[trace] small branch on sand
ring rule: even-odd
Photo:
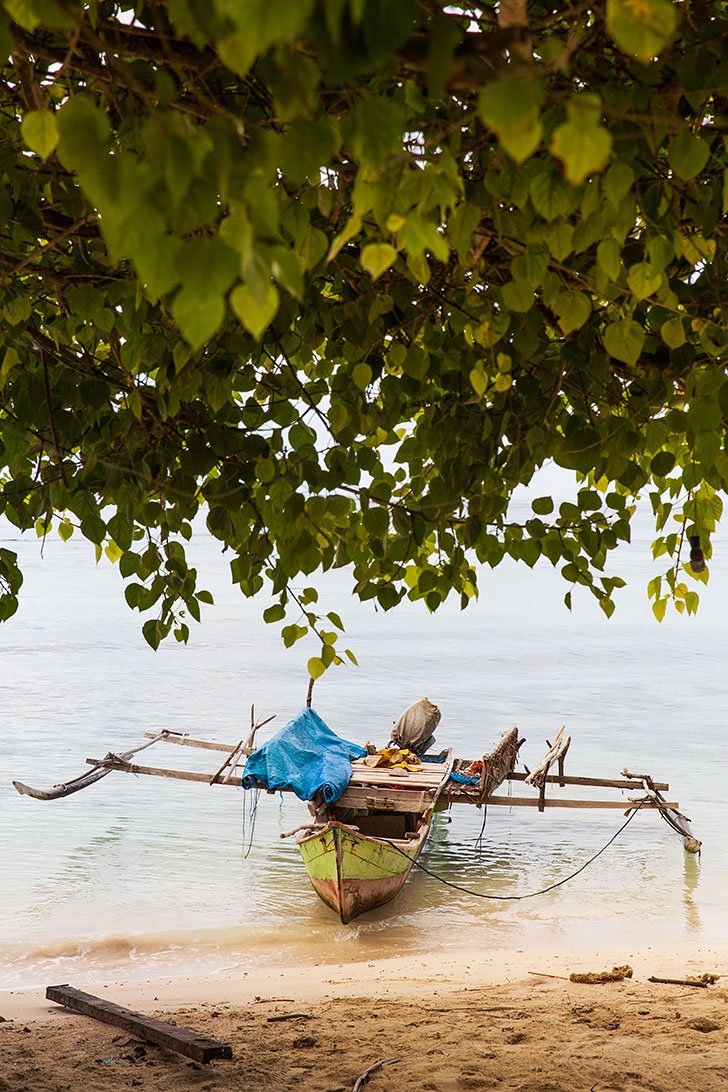
[[[380,1059],[367,1068],[357,1079],[353,1087],[352,1092],[361,1092],[369,1078],[370,1075],[384,1066],[395,1064],[401,1061],[401,1056],[388,1059]]]
[[[311,1014],[303,1013],[285,1013],[283,1014],[276,1014],[268,1017],[266,1022],[277,1022],[298,1019],[312,1019]]]
[[[648,977],[648,981],[652,983],[667,984],[696,987],[701,988],[706,988],[714,982],[718,976],[707,975],[699,979],[676,979],[653,976]]]
[[[558,979],[566,981],[570,981],[569,980],[568,976],[557,975],[543,972],[533,971],[528,971],[527,973],[538,976],[543,977],[554,979]]]

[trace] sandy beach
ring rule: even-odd
[[[161,1017],[232,1046],[233,1058],[204,1066],[150,1044],[141,1045],[129,1034],[46,1002],[43,989],[0,992],[0,1090],[22,1092],[136,1087],[164,1092],[177,1088],[282,1090],[294,1087],[310,1092],[350,1092],[358,1076],[377,1060],[398,1057],[400,1061],[372,1073],[366,1085],[375,1092],[406,1092],[416,1089],[456,1092],[466,1089],[511,1089],[523,1092],[621,1092],[725,1089],[728,1084],[728,977],[706,989],[649,983],[646,978],[695,976],[728,968],[727,948],[703,948],[581,951],[568,958],[535,951],[433,962],[428,957],[258,971],[242,976],[233,972],[202,978],[166,978],[145,982],[73,982],[77,987],[149,1015]],[[631,980],[592,986],[527,973],[532,970],[567,977],[571,971],[603,970],[628,961],[635,971]]]

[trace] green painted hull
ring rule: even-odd
[[[342,923],[347,924],[359,915],[391,901],[399,893],[424,845],[429,832],[430,822],[423,823],[416,837],[409,840],[388,840],[364,836],[345,824],[333,821],[315,834],[299,839],[299,847],[311,882],[319,897],[340,916]]]

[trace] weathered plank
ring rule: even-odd
[[[191,1058],[199,1063],[207,1063],[214,1059],[228,1059],[232,1057],[232,1047],[228,1044],[223,1044],[199,1035],[193,1031],[178,1027],[173,1024],[139,1014],[108,1001],[66,985],[46,987],[46,998],[89,1017],[121,1028],[136,1037]]]
[[[383,789],[361,786],[354,786],[350,785],[336,802],[336,808],[355,808],[418,813],[424,812],[431,803],[433,797],[431,792],[415,791],[393,788],[388,792]]]

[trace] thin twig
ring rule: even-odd
[[[352,1092],[359,1092],[364,1086],[372,1073],[385,1066],[395,1064],[401,1061],[401,1056],[388,1059],[380,1059],[367,1068],[357,1079],[353,1087]]]
[[[69,485],[61,454],[52,406],[50,386],[46,355],[45,350],[41,347],[40,352],[48,417],[57,463],[61,477],[67,490]]]

